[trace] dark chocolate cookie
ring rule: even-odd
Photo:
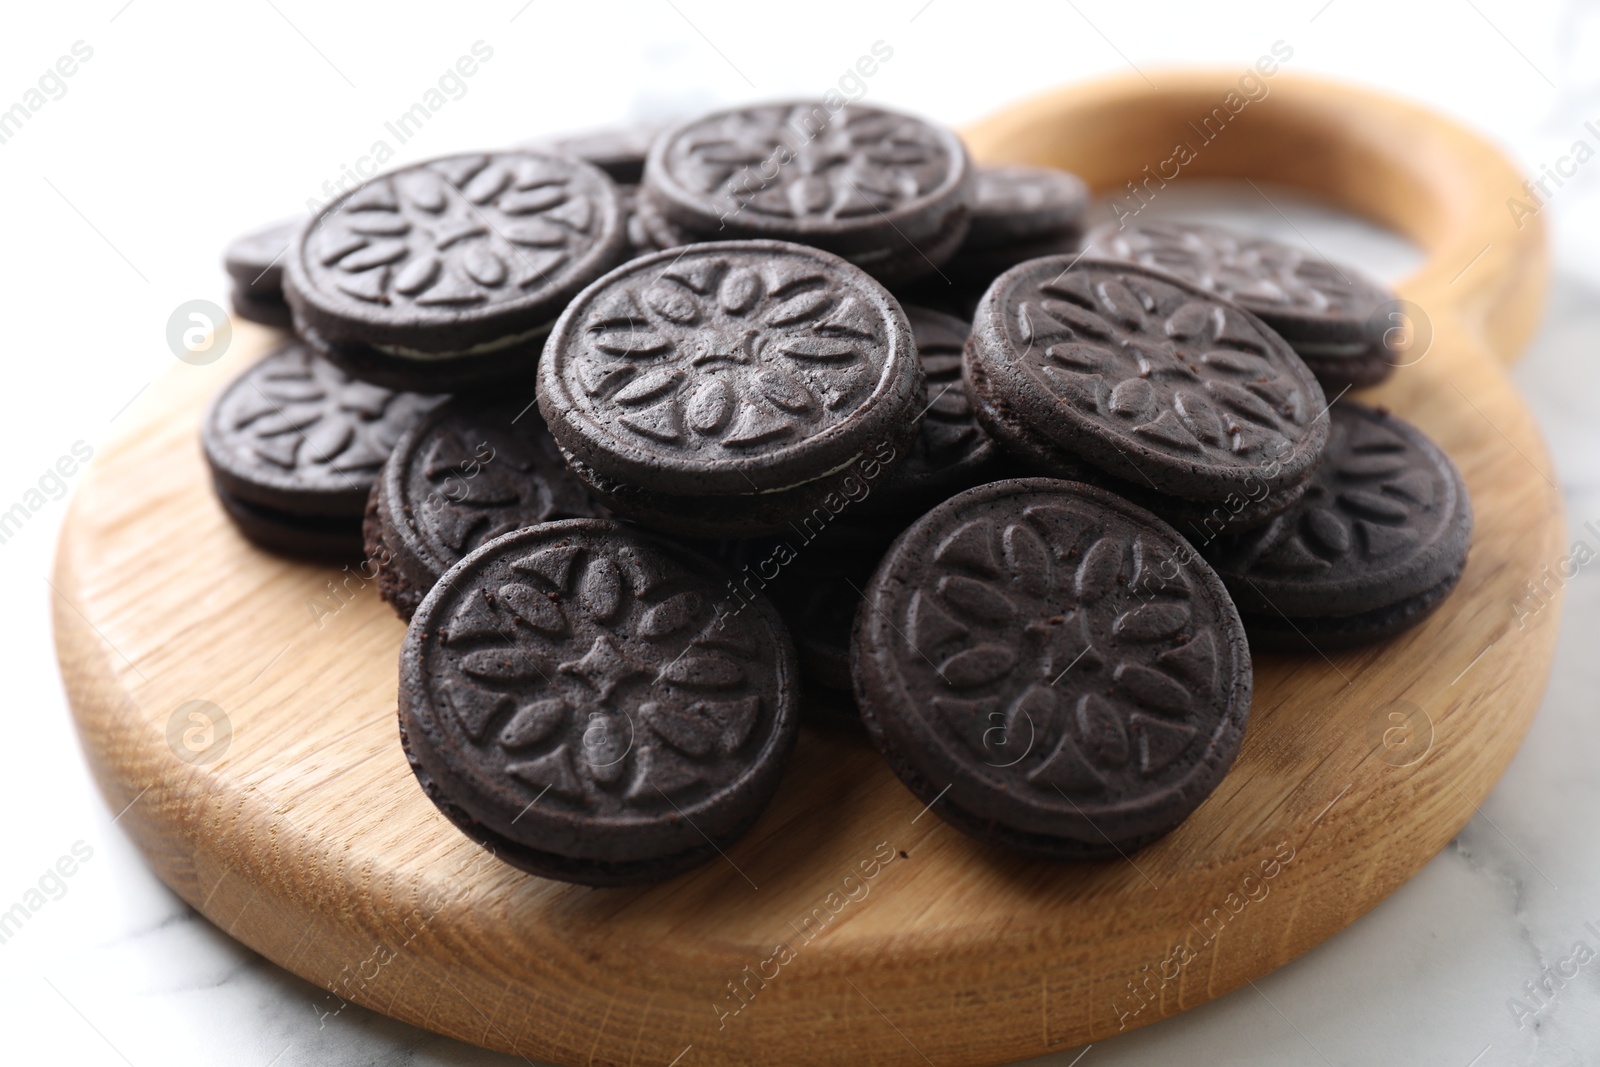
[[[399,387],[437,391],[465,389],[529,374],[553,320],[577,292],[615,265],[626,251],[625,219],[616,187],[598,168],[570,158],[522,151],[453,156],[416,164],[372,179],[324,207],[303,231],[286,264],[285,291],[299,332],[320,351],[360,377]]]
[[[1375,313],[1395,296],[1354,268],[1341,265],[1271,239],[1243,235],[1213,226],[1165,222],[1123,226],[1113,223],[1097,228],[1089,237],[1089,254],[1134,262],[1170,272],[1234,302],[1259,316],[1300,354],[1330,395],[1376,384],[1391,373],[1395,365],[1385,344],[1385,330],[1392,323]]]
[[[706,861],[750,827],[772,796],[795,739],[798,691],[794,648],[771,605],[760,597],[733,612],[723,600],[727,573],[701,555],[618,524],[599,520],[567,520],[516,531],[487,543],[452,568],[422,603],[409,628],[401,656],[400,734],[416,775],[433,802],[467,835],[493,847],[499,857],[537,875],[590,885],[622,885],[664,880]]]
[[[359,522],[343,517],[298,514],[241,500],[214,485],[215,495],[224,512],[246,539],[260,547],[282,555],[313,560],[360,560],[363,551],[362,530]]]
[[[1419,624],[1440,607],[1454,590],[1464,570],[1464,562],[1462,568],[1422,594],[1370,611],[1348,616],[1307,617],[1292,619],[1276,614],[1243,615],[1253,649],[1302,652],[1349,648],[1388,640]]]
[[[539,407],[573,469],[615,511],[687,536],[736,537],[776,532],[810,514],[830,496],[851,493],[850,478],[882,478],[905,454],[918,431],[925,393],[910,326],[896,301],[871,278],[842,260],[818,249],[778,241],[705,243],[636,259],[602,279],[571,303],[552,333],[539,369]]]
[[[665,123],[640,123],[631,125],[602,128],[538,139],[528,142],[525,147],[540,151],[553,151],[574,157],[598,167],[619,184],[634,185],[641,180],[648,152],[655,138],[667,128]]]
[[[273,327],[288,328],[291,324],[291,314],[283,296],[283,264],[293,237],[303,218],[292,218],[278,221],[242,235],[230,242],[224,253],[224,268],[232,280],[231,301],[235,315]]]
[[[855,104],[833,112],[821,103],[800,102],[742,107],[709,115],[677,126],[655,140],[646,166],[641,198],[655,218],[693,239],[770,238],[811,244],[843,256],[884,281],[902,281],[932,272],[953,254],[967,234],[973,177],[964,147],[952,132],[897,112]]]
[[[321,539],[348,530],[347,543],[359,550],[361,516],[378,472],[401,433],[441,398],[393,391],[353,379],[297,341],[291,340],[246,370],[212,401],[202,424],[202,445],[217,488],[234,517],[248,513],[253,523],[240,525],[247,535],[271,521],[290,528],[303,519],[308,548],[320,552]]]
[[[292,313],[283,299],[255,295],[242,290],[234,285],[229,292],[229,306],[235,316],[270,327],[293,331]]]
[[[284,262],[297,229],[305,220],[297,217],[279,220],[241,235],[229,243],[224,253],[224,268],[236,286],[245,291],[260,296],[282,297]]]
[[[999,277],[983,299],[965,355],[964,376],[980,422],[1006,448],[1037,468],[1079,478],[1087,467],[1133,487],[1160,514],[1168,497],[1184,515],[1242,498],[1259,502],[1253,515],[1261,519],[1306,481],[1320,458],[1329,430],[1322,391],[1306,366],[1281,338],[1240,307],[1157,270],[1124,263],[1061,256],[1027,262]]]
[[[365,531],[365,551],[377,563],[379,590],[402,618],[409,619],[422,599],[447,569],[484,543],[510,531],[557,519],[602,517],[605,511],[592,502],[582,484],[569,472],[532,401],[494,404],[475,398],[441,405],[400,436],[373,489]]]
[[[859,514],[904,516],[908,521],[958,491],[1000,475],[1000,452],[976,420],[961,377],[962,354],[971,326],[957,318],[924,308],[905,306],[925,378],[926,401],[920,432],[903,462],[862,503]]]
[[[940,505],[904,532],[879,567],[858,614],[851,659],[858,705],[872,740],[908,787],[951,824],[977,838],[1050,858],[1092,858],[1126,853],[1174,829],[1217,786],[1237,755],[1248,716],[1253,675],[1242,623],[1220,580],[1169,526],[1119,497],[1084,485],[1045,479],[1017,479],[975,487]]]
[[[1235,598],[1254,642],[1271,647],[1297,648],[1338,646],[1383,638],[1419,622],[1442,603],[1465,567],[1473,524],[1471,504],[1462,477],[1447,455],[1415,427],[1381,410],[1342,400],[1331,407],[1332,431],[1324,459],[1299,504],[1257,531],[1216,540],[1205,551]]]
[[[1089,201],[1088,186],[1074,174],[1053,168],[1023,165],[1009,165],[977,168],[970,230],[962,249],[963,253],[984,249],[1026,247],[1040,243],[1074,243],[1082,236],[1083,224]]]
[[[1306,482],[1270,491],[1263,483],[1247,477],[1236,490],[1218,501],[1190,501],[1155,491],[1149,483],[1136,484],[1111,475],[1087,464],[1075,454],[1065,450],[1015,416],[1013,408],[989,386],[981,365],[969,364],[964,369],[976,416],[1020,476],[1037,475],[1085,482],[1113,492],[1155,513],[1199,546],[1223,533],[1256,528],[1292,505],[1304,491]]]

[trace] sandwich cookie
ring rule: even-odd
[[[984,291],[997,275],[1029,258],[1077,252],[1089,199],[1087,185],[1074,174],[1052,168],[1022,165],[977,167],[970,230],[958,251],[938,272],[897,291],[904,303],[921,303],[970,320]]]
[[[635,259],[598,281],[570,304],[550,336],[539,370],[538,404],[553,436],[574,470],[609,509],[653,527],[683,536],[713,539],[758,536],[830,521],[905,458],[919,430],[925,392],[910,325],[900,307],[879,284],[835,255],[779,241],[705,243]]]
[[[944,272],[953,278],[982,288],[1010,267],[1031,258],[1076,252],[1083,235],[1089,197],[1087,185],[1074,174],[1054,168],[1020,165],[977,168],[971,226],[966,239]]]
[[[652,144],[641,189],[641,215],[659,243],[754,238],[806,243],[840,255],[886,283],[901,283],[933,272],[953,255],[967,234],[974,174],[963,145],[953,132],[895,111],[855,104],[832,110],[821,101],[739,107],[683,123],[665,132]]]
[[[852,650],[853,679],[861,717],[874,744],[915,797],[956,828],[983,841],[1051,859],[1115,858],[1174,829],[1216,788],[1239,752],[1249,712],[1253,675],[1242,622],[1219,578],[1167,524],[1118,496],[1081,484],[1045,479],[1015,479],[969,489],[929,512],[897,540],[875,573],[857,615]]]
[[[1192,538],[1258,525],[1294,502],[1320,458],[1329,430],[1323,394],[1315,378],[1284,340],[1239,306],[1160,271],[1125,263],[1058,256],[1029,261],[1001,275],[984,295],[965,354],[963,376],[980,423],[1014,458],[1040,473],[1094,481],[1154,511]]]
[[[1332,431],[1324,459],[1300,502],[1263,528],[1216,541],[1205,550],[1238,605],[1255,646],[1299,651],[1346,646],[1388,638],[1421,622],[1444,602],[1465,569],[1474,515],[1464,481],[1450,458],[1417,428],[1384,411],[1343,400],[1332,406]]]
[[[443,398],[395,391],[355,380],[296,340],[288,342],[242,373],[213,400],[203,419],[201,440],[216,492],[225,510],[246,536],[264,547],[289,554],[317,556],[356,555],[361,551],[361,517],[378,472],[402,433]]]
[[[1329,396],[1377,384],[1390,375],[1396,366],[1397,354],[1389,348],[1396,322],[1379,312],[1396,301],[1394,295],[1356,270],[1271,239],[1241,235],[1216,226],[1176,223],[1151,223],[1120,227],[1114,223],[1097,228],[1088,238],[1088,254],[1129,261],[1165,270],[1246,308],[1282,336],[1310,367]]]
[[[563,156],[510,151],[447,157],[409,166],[373,179],[326,205],[303,229],[286,262],[285,291],[299,333],[321,353],[357,377],[392,387],[436,392],[462,391],[529,376],[555,317],[576,293],[618,263],[627,249],[623,207],[614,183],[594,166]]]
[[[503,535],[466,556],[428,593],[410,624],[401,654],[399,712],[401,740],[424,792],[458,828],[508,862],[542,877],[595,886],[633,885],[666,880],[717,856],[754,823],[772,796],[796,736],[798,690],[794,647],[771,605],[759,598],[732,614],[722,602],[727,573],[699,554],[613,522],[580,519],[549,523]]]
[[[604,509],[592,502],[582,484],[569,472],[532,401],[492,405],[475,398],[442,405],[418,421],[399,438],[372,490],[364,526],[365,551],[376,564],[379,592],[404,620],[411,617],[420,601],[445,572],[468,553],[503,533],[557,519],[605,516]]]

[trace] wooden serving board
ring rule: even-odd
[[[1400,288],[1432,318],[1432,348],[1371,397],[1421,425],[1462,467],[1478,513],[1471,559],[1456,595],[1425,625],[1381,648],[1258,658],[1253,716],[1239,760],[1219,789],[1177,832],[1125,860],[1075,865],[1026,861],[979,846],[922,810],[857,733],[806,731],[771,810],[722,860],[656,889],[594,890],[539,880],[502,865],[467,841],[424,799],[397,743],[396,658],[404,628],[358,574],[277,560],[240,540],[212,499],[196,438],[203,402],[276,338],[242,323],[227,358],[209,367],[180,366],[150,392],[120,442],[103,449],[77,494],[58,549],[55,613],[58,653],[84,748],[109,805],[163,880],[223,930],[332,995],[470,1042],[562,1064],[986,1064],[1041,1055],[1149,1023],[1216,997],[1295,958],[1363,914],[1417,871],[1467,822],[1512,758],[1541,698],[1556,639],[1558,605],[1515,621],[1522,584],[1563,554],[1563,509],[1537,429],[1502,368],[1536,326],[1548,271],[1538,219],[1518,230],[1502,205],[1521,179],[1485,142],[1437,115],[1372,93],[1282,74],[1181,172],[1293,185],[1409,234],[1428,252],[1427,264]],[[1167,158],[1236,87],[1237,74],[1163,74],[1075,87],[1022,104],[966,132],[980,160],[1055,163],[1112,192]],[[192,700],[215,705],[208,759],[178,758],[207,739]]]

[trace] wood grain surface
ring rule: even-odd
[[[1427,264],[1400,289],[1432,319],[1428,353],[1369,396],[1422,426],[1463,469],[1478,515],[1471,559],[1456,595],[1426,624],[1388,645],[1355,651],[1257,657],[1253,720],[1237,763],[1216,793],[1174,834],[1124,860],[1074,865],[1025,861],[982,847],[928,815],[857,733],[807,729],[773,806],[724,859],[651,890],[593,890],[538,880],[502,864],[457,833],[417,788],[396,738],[396,657],[404,628],[356,572],[276,560],[241,541],[212,499],[196,436],[203,403],[275,338],[241,322],[226,358],[206,367],[179,365],[130,412],[123,438],[101,451],[75,498],[58,547],[54,619],[59,657],[85,752],[108,803],[164,882],[231,936],[327,990],[326,1011],[349,1001],[470,1042],[560,1064],[988,1064],[1044,1054],[1153,1022],[1214,998],[1297,957],[1364,913],[1416,872],[1467,822],[1511,759],[1539,703],[1553,651],[1560,605],[1516,618],[1523,585],[1564,553],[1562,506],[1537,429],[1502,368],[1536,327],[1547,276],[1539,221],[1518,230],[1503,207],[1522,179],[1480,139],[1429,111],[1344,86],[1280,75],[1217,138],[1202,145],[1182,174],[1290,184],[1409,234],[1428,252]],[[1017,106],[965,132],[978,158],[1060,164],[1111,193],[1164,159],[1235,86],[1238,74],[1151,72],[1159,91],[1137,78],[1077,86]],[[198,760],[181,739],[195,700],[215,706],[212,744]]]

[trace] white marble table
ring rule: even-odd
[[[223,297],[215,250],[231,232],[294,208],[358,154],[475,39],[491,41],[496,57],[398,161],[629,113],[648,115],[761,96],[822,92],[876,39],[896,49],[868,95],[954,121],[1071,78],[1193,58],[1241,67],[1277,38],[1294,42],[1297,66],[1393,87],[1488,128],[1534,174],[1600,125],[1600,11],[1594,3],[1400,5],[1347,1],[1243,5],[1224,18],[1174,5],[1153,20],[1123,5],[905,4],[878,13],[839,4],[840,24],[719,14],[711,3],[643,3],[628,17],[605,19],[614,35],[599,48],[595,15],[515,0],[485,11],[419,10],[408,24],[372,28],[360,14],[297,2],[183,9],[149,0],[109,0],[92,11],[32,10],[0,42],[12,97],[80,39],[95,53],[0,150],[0,190],[8,207],[8,253],[0,264],[11,332],[0,511],[21,499],[75,443],[100,448],[120,414],[171,361],[161,338],[169,311],[188,297]],[[1055,1064],[1600,1064],[1600,869],[1600,706],[1600,559],[1567,583],[1561,644],[1546,701],[1522,750],[1478,817],[1413,880],[1367,916],[1287,968],[1208,1005],[1128,1035],[1035,1062]],[[8,690],[0,912],[24,900],[41,905],[0,943],[0,1062],[161,1065],[518,1064],[345,1005],[229,940],[156,881],[97,796],[76,746],[53,669],[46,622],[51,534],[64,509],[50,481],[26,525],[0,543]],[[1549,201],[1558,265],[1548,321],[1514,376],[1542,421],[1568,501],[1573,539],[1600,551],[1600,162],[1570,178]],[[1290,212],[1318,247],[1392,278],[1404,273],[1410,254],[1394,241],[1301,204]],[[1168,206],[1271,230],[1276,216],[1240,200],[1196,195]],[[1526,990],[1550,968],[1572,975],[1537,1002]],[[582,44],[554,55],[541,43],[552,33]]]

